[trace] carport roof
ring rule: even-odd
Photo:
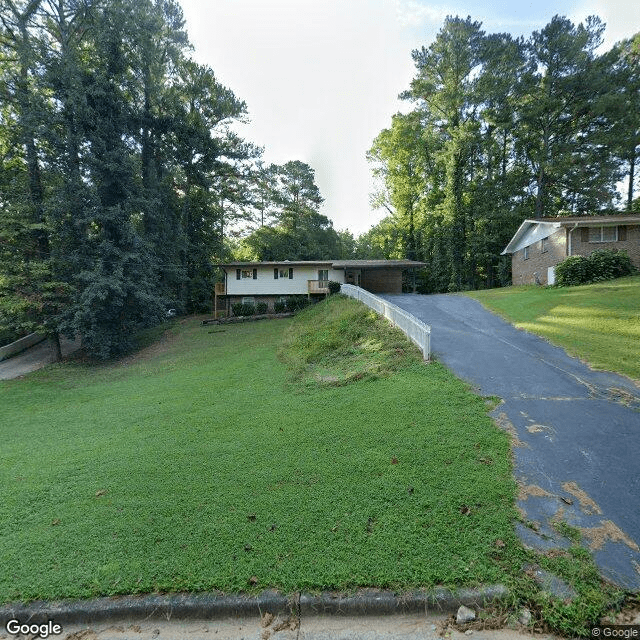
[[[338,261],[333,261],[333,268],[337,269],[350,268],[383,268],[387,267],[404,268],[420,268],[426,266],[426,263],[408,260],[342,260]]]

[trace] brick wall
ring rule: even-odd
[[[572,254],[586,256],[599,249],[604,249],[625,250],[629,255],[634,266],[640,269],[640,225],[626,225],[625,230],[622,234],[619,227],[618,232],[619,238],[624,233],[626,239],[613,242],[592,243],[588,242],[586,234],[583,238],[582,228],[576,229],[572,235]]]
[[[528,247],[528,258],[525,259],[525,249],[521,249],[512,254],[512,285],[533,284],[547,284],[548,267],[554,266],[566,258],[566,230],[562,228],[547,238],[546,246],[543,253],[542,241],[537,241]]]
[[[547,251],[542,252],[542,241],[538,241],[528,247],[528,259],[523,258],[526,250],[522,249],[512,254],[512,285],[533,284],[537,283],[547,284],[548,266],[554,266],[566,258],[568,249],[568,230],[562,228],[548,238]],[[606,249],[625,250],[629,255],[634,265],[640,269],[640,225],[626,225],[624,233],[619,231],[619,237],[625,238],[616,242],[588,242],[588,228],[580,227],[574,230],[571,235],[571,249],[572,255],[582,255],[586,256],[599,249]]]

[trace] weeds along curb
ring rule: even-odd
[[[9,620],[17,619],[22,623],[42,624],[51,621],[61,624],[79,624],[121,620],[160,619],[215,619],[259,616],[267,611],[273,614],[283,613],[299,615],[385,615],[405,613],[434,612],[452,613],[461,605],[478,608],[506,599],[509,595],[507,588],[501,585],[451,591],[443,588],[423,592],[418,591],[401,594],[376,590],[362,590],[350,595],[328,592],[319,595],[303,594],[283,595],[275,591],[265,591],[256,596],[211,594],[193,594],[122,596],[73,601],[35,602],[28,604],[10,604],[0,607],[0,627],[4,627]]]

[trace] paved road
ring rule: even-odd
[[[42,368],[48,364],[54,362],[54,357],[47,339],[7,360],[0,361],[0,380],[4,380],[13,379]],[[61,347],[63,358],[80,348],[80,340],[70,340],[61,336]]]
[[[504,401],[493,413],[499,424],[514,435],[514,473],[522,488],[518,502],[528,520],[538,525],[538,531],[518,524],[520,536],[526,544],[542,550],[570,544],[549,525],[554,516],[580,528],[604,576],[627,589],[640,590],[640,390],[632,381],[619,375],[593,371],[580,361],[536,336],[514,328],[471,298],[457,295],[388,295],[384,297],[432,326],[431,344],[434,357],[472,385],[483,396],[499,396]]]
[[[208,620],[192,621],[146,621],[138,623],[128,621],[88,625],[71,625],[63,627],[63,635],[54,637],[67,640],[209,640],[213,638],[224,640],[427,640],[465,640],[470,637],[475,640],[525,640],[534,636],[524,630],[474,630],[471,637],[460,630],[443,625],[446,616],[436,614],[389,615],[383,617],[317,616],[306,617],[296,624],[287,625],[284,618],[266,619],[244,619],[213,621]],[[556,635],[535,635],[536,640],[560,640]],[[4,637],[0,629],[0,640]]]

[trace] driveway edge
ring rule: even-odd
[[[0,626],[4,627],[9,620],[17,619],[22,623],[42,624],[51,621],[60,624],[80,624],[121,620],[162,619],[216,619],[240,617],[259,617],[263,612],[303,615],[322,615],[367,616],[427,612],[454,612],[462,605],[479,608],[491,603],[505,600],[509,595],[508,589],[502,585],[491,585],[477,588],[463,588],[454,591],[443,588],[398,594],[393,592],[369,589],[350,594],[327,592],[317,595],[298,593],[287,596],[275,591],[265,591],[256,596],[214,594],[216,593],[129,596],[120,596],[71,601],[38,601],[26,605],[18,603],[0,606]]]

